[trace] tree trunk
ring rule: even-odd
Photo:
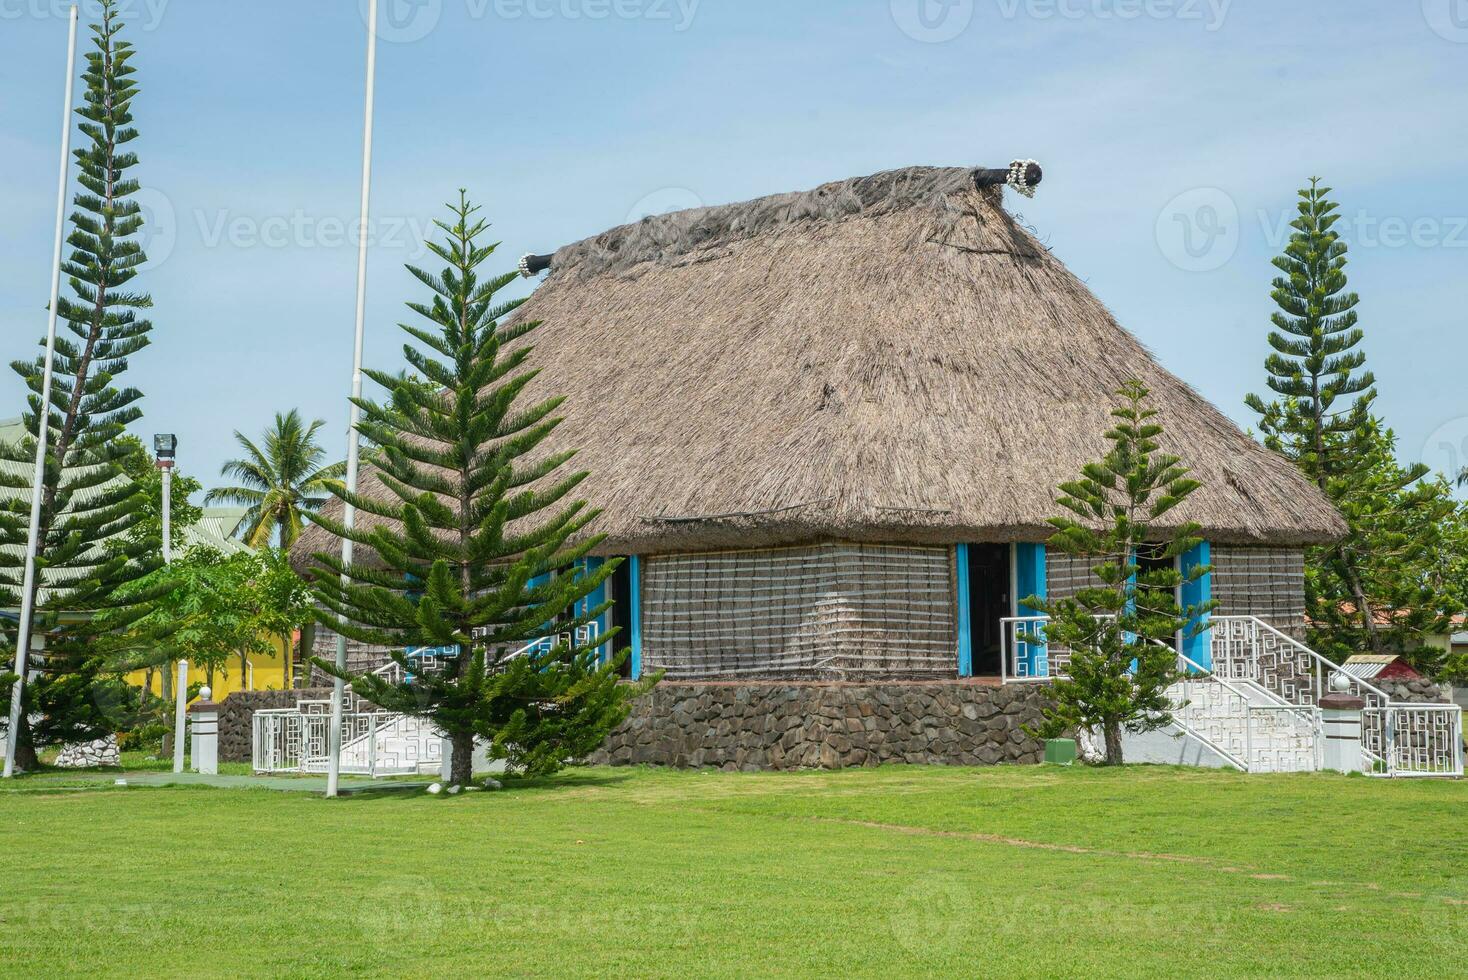
[[[1383,643],[1377,628],[1375,611],[1361,584],[1359,575],[1342,547],[1338,547],[1337,551],[1343,572],[1356,603],[1356,612],[1361,618],[1370,648],[1370,653],[1379,655],[1385,652]]]
[[[18,725],[18,731],[9,734],[15,739],[14,763],[16,771],[36,771],[40,766],[39,759],[33,741],[31,727],[25,712],[22,712]]]
[[[166,662],[161,669],[161,695],[164,702],[164,714],[165,730],[161,741],[160,758],[170,758],[172,754],[173,737],[174,699],[172,695],[173,675],[171,662]]]
[[[1121,742],[1121,728],[1119,724],[1107,722],[1103,726],[1106,755],[1105,764],[1109,766],[1114,765],[1121,765],[1123,761],[1123,754]]]
[[[472,780],[473,752],[473,733],[457,732],[451,736],[452,753],[451,758],[450,785],[468,786]]]

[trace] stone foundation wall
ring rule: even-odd
[[[253,715],[256,710],[293,707],[298,701],[330,698],[332,689],[326,687],[295,690],[277,690],[238,692],[230,694],[220,703],[218,757],[221,762],[252,762],[252,733]]]
[[[1423,703],[1449,703],[1450,699],[1446,690],[1432,681],[1425,678],[1413,679],[1389,679],[1385,680],[1374,678],[1369,681],[1388,695],[1392,702]]]
[[[1040,762],[1044,743],[1025,734],[1021,725],[1038,726],[1046,693],[1043,685],[989,686],[963,682],[877,683],[663,683],[634,702],[632,714],[587,761],[593,764],[645,764],[742,770],[850,767],[892,762],[963,765]]]

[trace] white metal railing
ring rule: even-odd
[[[1425,703],[1394,703],[1382,708],[1369,708],[1362,712],[1363,741],[1367,732],[1382,736],[1375,774],[1397,777],[1447,776],[1460,778],[1464,773],[1464,750],[1462,734],[1461,708],[1455,704]]]
[[[1270,624],[1254,616],[1211,616],[1206,627],[1212,663],[1210,670],[1180,655],[1178,663],[1185,668],[1175,700],[1177,726],[1210,746],[1231,763],[1251,771],[1296,771],[1321,765],[1323,740],[1318,707],[1320,698],[1338,688],[1363,700],[1362,749],[1367,770],[1378,776],[1462,776],[1464,769],[1461,708],[1452,704],[1394,703],[1385,690],[1352,674]],[[1068,652],[1049,648],[1045,638],[1046,616],[1022,616],[1001,619],[1001,680],[1005,683],[1046,681],[1064,675]]]
[[[1259,618],[1250,616],[1215,616],[1210,619],[1211,649],[1215,671],[1228,678],[1249,681],[1293,705],[1316,706],[1322,697],[1338,687],[1366,702],[1362,715],[1362,749],[1369,774],[1387,776],[1462,776],[1463,768],[1461,709],[1456,705],[1393,702],[1385,691],[1366,680],[1348,673],[1333,662]]]
[[[1063,674],[1063,663],[1052,664],[1045,636],[1045,627],[1049,620],[1049,616],[1014,616],[1000,619],[1001,683],[1046,681]]]
[[[1278,695],[1286,702],[1299,705],[1314,705],[1331,690],[1331,680],[1338,674],[1350,682],[1345,692],[1361,697],[1370,706],[1383,706],[1391,701],[1387,693],[1366,680],[1346,673],[1336,664],[1263,620],[1253,616],[1214,616],[1209,619],[1210,646],[1214,672],[1226,678],[1251,681]]]
[[[593,621],[569,631],[565,631],[536,638],[505,657],[506,661],[527,655],[532,651],[539,653],[548,653],[559,645],[575,648],[585,648],[595,646],[599,636],[599,624]]]
[[[441,758],[442,735],[431,724],[421,718],[383,711],[351,712],[342,715],[342,748],[340,772],[375,778],[438,769]],[[264,773],[326,773],[329,760],[330,715],[289,708],[260,710],[254,713],[252,737],[252,769]]]
[[[1005,617],[1000,620],[1001,666],[1001,682],[1044,681],[1064,676],[1069,660],[1069,650],[1063,647],[1052,647],[1044,634],[1050,617],[1042,615]],[[1098,621],[1111,621],[1115,616],[1103,615],[1094,617]]]
[[[1211,748],[1236,768],[1251,772],[1272,771],[1277,772],[1314,771],[1321,765],[1320,716],[1318,710],[1281,703],[1254,687],[1237,685],[1221,679],[1186,656],[1178,654],[1180,680],[1168,690],[1175,725]]]

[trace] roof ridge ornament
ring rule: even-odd
[[[532,278],[541,272],[549,269],[553,258],[553,254],[539,255],[527,253],[519,259],[518,266],[519,274],[524,278]]]
[[[1016,159],[1007,168],[977,169],[973,171],[975,186],[980,188],[1006,184],[1025,197],[1032,198],[1036,188],[1043,178],[1043,171],[1038,162],[1032,159]]]

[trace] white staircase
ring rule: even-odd
[[[1362,717],[1362,748],[1368,774],[1383,776],[1462,776],[1463,766],[1461,708],[1452,704],[1399,703],[1367,681],[1344,672],[1337,665],[1255,616],[1215,616],[1208,621],[1212,670],[1179,655],[1180,681],[1167,690],[1173,705],[1173,724],[1161,732],[1124,736],[1123,751],[1127,760],[1234,767],[1247,772],[1300,772],[1321,768],[1324,736],[1318,701],[1336,686],[1366,702]],[[1003,660],[1005,682],[1043,681],[1063,674],[1066,658],[1060,651],[1053,655],[1044,647],[1044,617],[1017,617],[1005,620]]]
[[[1184,678],[1167,690],[1174,707],[1172,727],[1177,734],[1206,745],[1236,768],[1252,772],[1286,772],[1311,771],[1320,768],[1319,719],[1317,710],[1291,705],[1253,682],[1225,682],[1183,657],[1178,658]]]

